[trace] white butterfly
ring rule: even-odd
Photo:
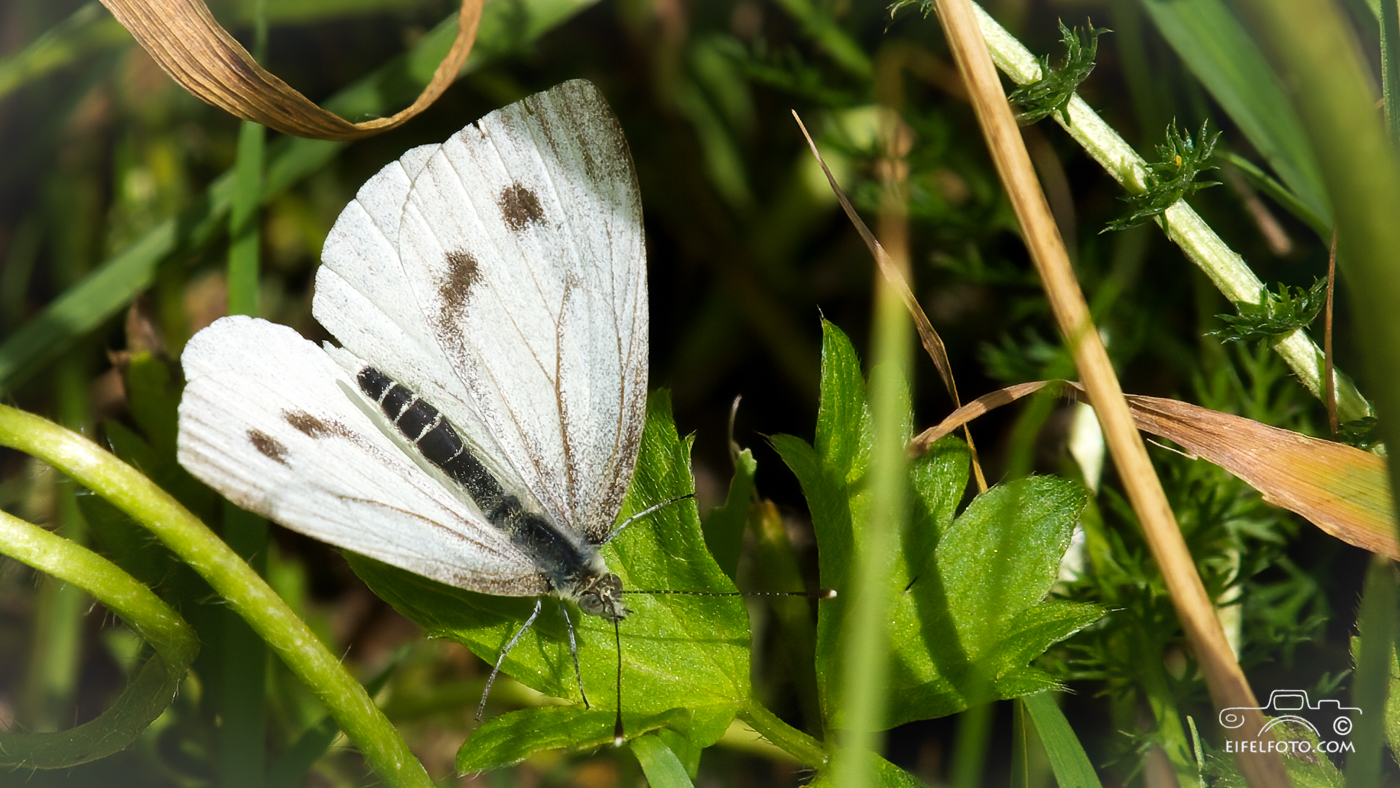
[[[179,411],[179,460],[190,472],[240,506],[310,536],[463,589],[505,596],[557,595],[613,622],[625,617],[621,584],[597,552],[609,537],[631,480],[643,427],[647,381],[647,295],[640,198],[626,141],[611,110],[591,83],[573,80],[487,115],[440,145],[415,148],[368,180],[337,220],[326,242],[315,285],[313,315],[342,345],[317,347],[289,328],[246,317],[225,317],[194,336],[183,353],[187,385]]]

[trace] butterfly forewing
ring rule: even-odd
[[[454,424],[506,487],[535,502],[559,525],[599,543],[611,529],[630,480],[642,426],[646,380],[646,293],[639,196],[624,138],[613,115],[592,85],[576,80],[491,114],[422,158],[392,165],[364,187],[328,238],[316,294],[315,316],[350,350],[430,400]]]

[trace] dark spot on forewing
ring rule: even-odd
[[[289,411],[284,413],[283,417],[287,424],[311,438],[318,439],[330,436],[349,437],[349,432],[345,426],[333,420],[326,420],[305,411]]]
[[[536,192],[516,181],[503,190],[498,200],[503,219],[508,227],[513,231],[520,231],[532,224],[543,222],[544,214]]]
[[[441,307],[440,322],[445,325],[450,325],[459,321],[474,287],[480,279],[479,265],[473,256],[461,250],[446,253],[447,277],[440,283]]]
[[[251,429],[246,433],[250,443],[263,455],[280,464],[287,465],[287,456],[288,452],[285,446],[267,434],[255,429]]]

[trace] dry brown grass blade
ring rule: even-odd
[[[1203,674],[1213,702],[1218,708],[1259,706],[1232,651],[1148,457],[1104,347],[1094,327],[1086,301],[1069,264],[1068,257],[1009,106],[970,0],[936,0],[937,15],[964,80],[999,176],[1023,230],[1026,243],[1059,326],[1092,401],[1125,493],[1139,518],[1146,541],[1166,583],[1175,610]],[[1241,752],[1236,759],[1250,786],[1286,786],[1291,784],[1279,754],[1270,752]],[[1258,730],[1263,724],[1262,714],[1248,712],[1245,729]]]
[[[1299,514],[1327,533],[1343,541],[1399,561],[1400,549],[1392,516],[1393,508],[1385,460],[1368,452],[1342,444],[1314,438],[1244,418],[1169,399],[1135,396],[1129,398],[1134,417],[1141,429],[1172,440],[1193,453],[1226,469],[1259,490],[1267,501]]]
[[[1342,541],[1400,561],[1400,547],[1392,517],[1393,509],[1385,459],[1349,446],[1266,425],[1256,421],[1175,400],[1131,395],[1127,397],[1133,419],[1141,430],[1173,441],[1194,455],[1221,466],[1261,492],[1265,500],[1300,515],[1326,533]],[[1062,386],[1075,398],[1087,402],[1081,386],[1067,381],[1044,381],[1019,384],[989,393],[970,402],[910,442],[910,456],[921,454],[934,442],[987,412],[1049,386]]]
[[[801,119],[794,110],[793,115],[807,142],[812,153],[822,169],[832,190],[850,221],[867,246],[883,276],[896,290],[914,320],[923,347],[935,365],[956,408],[961,404],[945,346],[909,287],[905,278],[891,260],[889,255],[857,213],[832,174]],[[970,431],[965,431],[965,437],[972,459],[972,466],[979,491],[985,492],[988,488]]]
[[[248,52],[216,21],[202,0],[102,0],[103,4],[170,76],[196,97],[237,116],[290,135],[324,140],[347,140],[363,138],[400,125],[432,104],[457,77],[475,39],[483,0],[463,0],[456,39],[426,88],[411,106],[390,117],[353,124],[325,110],[258,65]]]

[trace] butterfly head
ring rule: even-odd
[[[623,590],[620,578],[615,574],[609,572],[591,573],[582,579],[576,598],[579,607],[585,614],[599,616],[614,622],[622,620],[632,612],[624,606],[622,599]]]

